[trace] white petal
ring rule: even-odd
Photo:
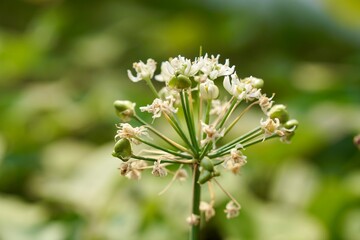
[[[132,72],[129,70],[127,70],[128,76],[130,80],[134,82],[138,82],[139,81],[143,79],[133,76]]]
[[[230,83],[230,79],[227,75],[226,77],[224,77],[223,85],[226,90],[231,94],[232,94],[232,90],[231,92],[232,88]]]

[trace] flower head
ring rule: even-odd
[[[128,71],[128,76],[131,81],[136,82],[143,80],[150,80],[153,76],[156,69],[156,62],[152,59],[148,59],[146,64],[141,61],[137,62],[136,62],[132,65],[136,72],[136,76],[135,77],[129,69]]]

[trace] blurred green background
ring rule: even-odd
[[[264,91],[270,94],[276,92],[275,102],[286,104],[292,116],[300,121],[300,126],[291,145],[282,144],[278,141],[271,141],[246,150],[248,161],[240,176],[225,174],[220,181],[239,200],[243,208],[239,217],[232,220],[226,220],[223,209],[227,201],[223,193],[217,193],[217,214],[204,230],[204,239],[249,240],[360,240],[360,153],[351,140],[360,132],[360,3],[356,0],[339,1],[335,0],[255,0],[162,1],[68,0],[1,0],[0,8],[0,240],[110,239],[143,240],[187,239],[187,229],[185,219],[190,209],[189,183],[175,185],[161,197],[157,195],[171,178],[157,179],[146,173],[141,181],[130,181],[120,176],[117,169],[119,161],[111,157],[116,119],[112,104],[117,98],[137,101],[139,106],[149,103],[151,96],[143,83],[134,84],[127,79],[126,72],[135,61],[153,58],[159,63],[179,54],[192,58],[198,55],[199,45],[210,54],[221,54],[222,63],[227,57],[236,66],[239,77],[254,76],[265,79]]]

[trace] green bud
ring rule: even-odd
[[[284,127],[287,129],[292,129],[293,127],[297,127],[299,123],[296,119],[292,119],[288,121],[284,124]]]
[[[132,150],[130,142],[128,139],[123,138],[119,140],[118,140],[115,145],[112,154],[113,156],[118,158],[124,161],[126,161],[130,159],[132,155]]]
[[[214,166],[211,160],[207,158],[203,158],[200,163],[201,166],[206,170],[211,172],[214,171]]]
[[[286,106],[281,104],[276,104],[278,105],[275,105],[270,109],[268,114],[271,119],[273,119],[278,118],[280,122],[282,124],[289,120],[289,115],[286,109]]]
[[[254,78],[252,84],[253,87],[258,88],[262,88],[264,84],[264,81],[263,80],[258,78]]]
[[[191,88],[191,80],[186,76],[181,74],[177,76],[175,76],[169,81],[168,86],[171,88],[180,90],[189,88],[190,86]]]
[[[212,174],[211,172],[207,170],[202,170],[204,171],[201,171],[198,182],[200,184],[202,184],[206,182],[212,178]]]
[[[134,114],[134,111],[135,103],[129,102],[131,101],[121,100],[117,100],[114,102],[114,106],[116,111],[117,116],[124,122],[128,122]]]

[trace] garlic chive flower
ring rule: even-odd
[[[229,171],[234,174],[238,173],[249,160],[245,154],[252,146],[274,138],[279,138],[281,142],[289,143],[298,127],[298,121],[290,118],[288,111],[285,105],[275,103],[273,94],[269,97],[261,91],[265,81],[255,77],[240,78],[228,59],[221,63],[219,55],[210,55],[206,54],[192,60],[181,56],[174,57],[162,62],[158,73],[156,73],[156,62],[152,59],[148,59],[145,63],[140,61],[133,64],[135,75],[128,69],[128,76],[132,82],[145,81],[155,97],[147,105],[136,108],[136,104],[130,101],[118,100],[114,102],[114,106],[121,123],[116,126],[115,143],[112,155],[120,159],[120,174],[130,179],[140,180],[143,171],[150,170],[152,175],[169,180],[161,194],[177,182],[192,180],[192,200],[190,213],[187,221],[191,227],[192,237],[198,233],[202,213],[207,221],[215,215],[214,204],[216,200],[211,187],[217,185],[230,200],[224,211],[227,218],[232,218],[237,216],[241,207],[234,197],[220,183],[221,175]],[[243,131],[244,125],[239,122],[248,111],[261,111],[263,115],[254,128]],[[163,118],[167,126],[163,122],[160,131],[154,122],[147,122],[138,115],[139,110],[151,115],[152,119]],[[210,203],[203,201],[200,195],[201,188],[209,186]],[[153,84],[154,79],[163,85],[158,89]],[[193,174],[188,178],[188,172]],[[133,149],[134,144],[139,146]],[[221,83],[224,90],[220,89]]]
[[[136,82],[143,80],[148,80],[152,78],[156,69],[156,62],[152,59],[148,59],[145,65],[142,61],[136,62],[132,65],[136,72],[136,76],[135,77],[129,69],[128,71],[128,76],[131,81]]]
[[[173,105],[176,100],[173,96],[169,95],[171,96],[166,97],[166,100],[162,100],[158,98],[154,99],[153,103],[149,105],[143,107],[139,107],[142,112],[146,112],[151,113],[153,114],[152,118],[160,118],[162,113],[168,114],[175,113],[179,110],[173,106]]]

